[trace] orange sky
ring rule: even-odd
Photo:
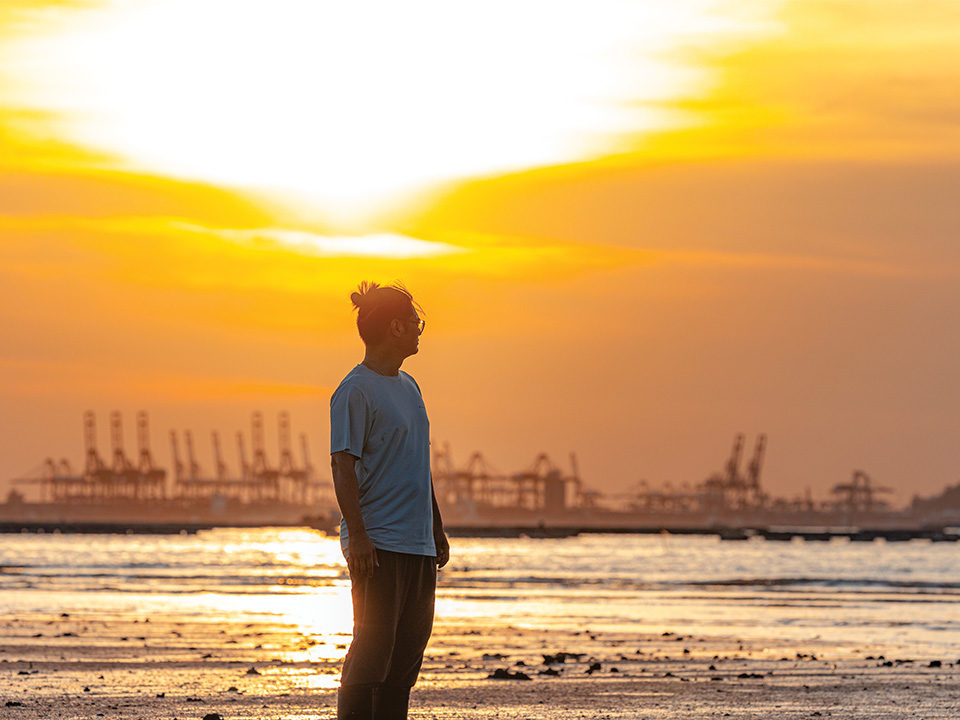
[[[421,354],[407,362],[427,398],[435,442],[448,442],[461,462],[477,449],[504,472],[523,469],[543,450],[563,465],[575,450],[587,484],[617,493],[640,481],[694,484],[721,467],[735,432],[770,435],[764,482],[777,495],[794,496],[808,486],[820,498],[857,468],[899,491],[898,500],[936,491],[960,477],[956,433],[960,388],[953,375],[960,355],[960,208],[960,9],[954,1],[680,2],[677,16],[605,17],[615,6],[569,3],[569,10],[497,22],[498,4],[477,6],[483,22],[418,2],[411,20],[427,21],[456,73],[431,75],[438,56],[423,55],[420,76],[395,97],[373,78],[410,60],[385,23],[368,27],[355,17],[321,17],[324,32],[356,39],[365,54],[355,84],[322,85],[326,94],[309,102],[320,56],[291,54],[270,71],[294,80],[265,95],[245,60],[230,64],[230,33],[203,34],[201,11],[158,70],[125,34],[115,57],[82,63],[88,44],[67,32],[136,33],[137,23],[106,2],[7,3],[0,18],[0,479],[26,474],[51,455],[82,462],[82,411],[98,412],[101,454],[108,452],[108,413],[123,410],[131,452],[135,411],[150,411],[155,454],[167,465],[166,431],[190,427],[199,438],[248,428],[250,411],[290,410],[294,432],[308,431],[315,463],[325,469],[329,392],[362,355],[347,297],[359,280],[404,281],[427,311]],[[304,4],[290,1],[261,39],[265,50],[292,45],[283,30]],[[141,127],[146,113],[114,92],[136,75],[144,70],[135,98],[165,122]],[[312,144],[310,122],[348,148],[357,162],[334,163],[333,145]],[[175,19],[179,0],[139,0],[126,5]],[[208,97],[187,94],[193,76],[212,78]],[[501,51],[478,63],[483,31]],[[218,119],[217,111],[248,100],[250,112]],[[286,110],[311,121],[304,126],[284,120]],[[209,447],[199,442],[200,461],[211,467]],[[107,83],[117,63],[129,74]]]

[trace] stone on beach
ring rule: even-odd
[[[509,657],[500,653],[484,653],[482,657],[483,660],[504,660]]]
[[[507,680],[533,680],[530,676],[521,671],[512,672],[508,669],[502,668],[497,668],[492,674],[488,675],[488,679]]]
[[[556,664],[563,664],[568,659],[576,661],[581,658],[585,657],[585,653],[573,653],[562,651],[555,654],[543,654],[543,664],[547,665]]]

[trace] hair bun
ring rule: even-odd
[[[372,311],[379,303],[376,292],[381,288],[378,283],[366,281],[362,281],[359,285],[356,291],[351,294],[350,298],[355,308],[362,311]]]

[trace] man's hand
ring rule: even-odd
[[[368,536],[364,534],[349,534],[348,543],[348,566],[351,576],[360,578],[373,576],[375,567],[379,566],[376,549]]]
[[[450,554],[450,549],[448,540],[442,529],[434,533],[434,537],[436,549],[436,556],[439,569],[445,566],[449,560]]]
[[[331,454],[332,470],[335,492],[348,533],[347,562],[351,577],[361,578],[372,576],[378,564],[376,550],[366,531],[360,506],[359,495],[359,485],[355,468],[358,458],[345,452],[340,451]]]

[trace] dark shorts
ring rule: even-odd
[[[342,667],[341,685],[379,684],[407,688],[414,686],[419,674],[424,651],[432,631],[437,573],[437,566],[435,557],[398,553],[377,549],[378,564],[371,578],[351,578],[354,615],[353,639]]]

